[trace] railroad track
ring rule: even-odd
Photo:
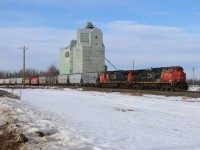
[[[95,91],[111,93],[111,92],[128,93],[134,95],[138,95],[149,94],[154,95],[171,96],[178,96],[185,97],[196,98],[200,98],[200,91],[195,92],[193,91],[169,91],[151,90],[144,90],[126,89],[108,88],[90,87],[86,87],[68,86],[57,86],[57,88],[69,88],[74,89],[81,88],[85,91]],[[44,88],[48,88],[48,86],[24,86],[26,87],[20,86],[8,86],[4,87],[0,86],[3,88],[21,89],[38,89],[38,88],[42,89]],[[51,88],[50,85],[49,88]]]
[[[129,93],[133,95],[137,95],[150,94],[155,95],[172,96],[178,96],[194,98],[200,98],[200,92],[186,91],[167,91],[151,90],[141,90],[127,89],[123,89],[107,88],[102,88],[86,87],[82,87],[83,90],[88,91],[93,91],[110,92],[116,92],[125,93]]]

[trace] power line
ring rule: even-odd
[[[194,67],[192,68],[193,72],[193,86],[194,84],[194,76],[195,68]]]
[[[118,71],[118,70],[109,60],[105,58],[106,61],[114,68]]]
[[[24,46],[23,48],[18,48],[23,50],[23,85],[25,88],[25,53],[26,49],[29,49]]]

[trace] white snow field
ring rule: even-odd
[[[200,91],[200,86],[199,85],[195,85],[193,86],[189,86],[188,91]]]
[[[21,101],[0,99],[0,106],[11,107],[16,113],[16,117],[20,118],[24,123],[23,127],[25,131],[25,135],[29,138],[28,148],[37,149],[55,149],[78,150],[200,150],[200,99],[192,99],[185,97],[170,97],[149,95],[135,96],[127,94],[113,93],[91,92],[79,90],[65,89],[27,89],[23,90],[15,90],[14,92],[18,94],[21,93],[22,99]],[[46,135],[43,137],[35,136],[38,131],[42,132]]]

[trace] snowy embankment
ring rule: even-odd
[[[190,149],[199,150],[200,148],[199,140],[200,142],[200,99],[193,99],[177,97],[169,97],[148,95],[138,96],[134,96],[117,93],[88,92],[84,91],[68,89],[61,90],[57,89],[34,89],[30,90],[15,90],[14,93],[21,93],[22,101],[3,101],[1,98],[1,104],[8,105],[17,113],[14,117],[21,119],[21,125],[23,125],[24,133],[29,140],[28,144],[28,148],[37,149],[41,148],[45,149],[96,150],[159,150],[163,149],[178,150],[192,150]]]
[[[76,132],[75,134],[72,128],[71,130],[68,126],[70,123],[70,121],[61,115],[50,112],[37,108],[35,108],[28,103],[22,100],[16,100],[8,98],[0,98],[0,109],[2,114],[0,124],[1,125],[5,124],[5,122],[14,122],[11,119],[15,120],[16,124],[11,124],[15,126],[17,125],[17,127],[13,127],[21,131],[23,129],[23,133],[28,139],[27,149],[30,150],[38,150],[43,149],[47,150],[52,149],[67,149],[72,150],[70,149],[85,150],[90,150],[91,146],[87,144],[85,139],[84,138],[80,136],[76,136]],[[13,117],[9,117],[6,113],[6,116],[3,116],[5,114],[4,112],[9,112],[9,114]]]
[[[200,86],[198,85],[191,86],[193,85],[189,86],[188,91],[198,91],[196,92],[200,91]]]

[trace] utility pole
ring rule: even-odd
[[[29,49],[24,46],[23,48],[19,48],[23,50],[23,87],[25,87],[25,53],[26,49]]]
[[[194,76],[195,68],[194,67],[192,68],[193,72],[193,86],[194,84]]]
[[[134,58],[133,60],[133,71],[134,69]]]

